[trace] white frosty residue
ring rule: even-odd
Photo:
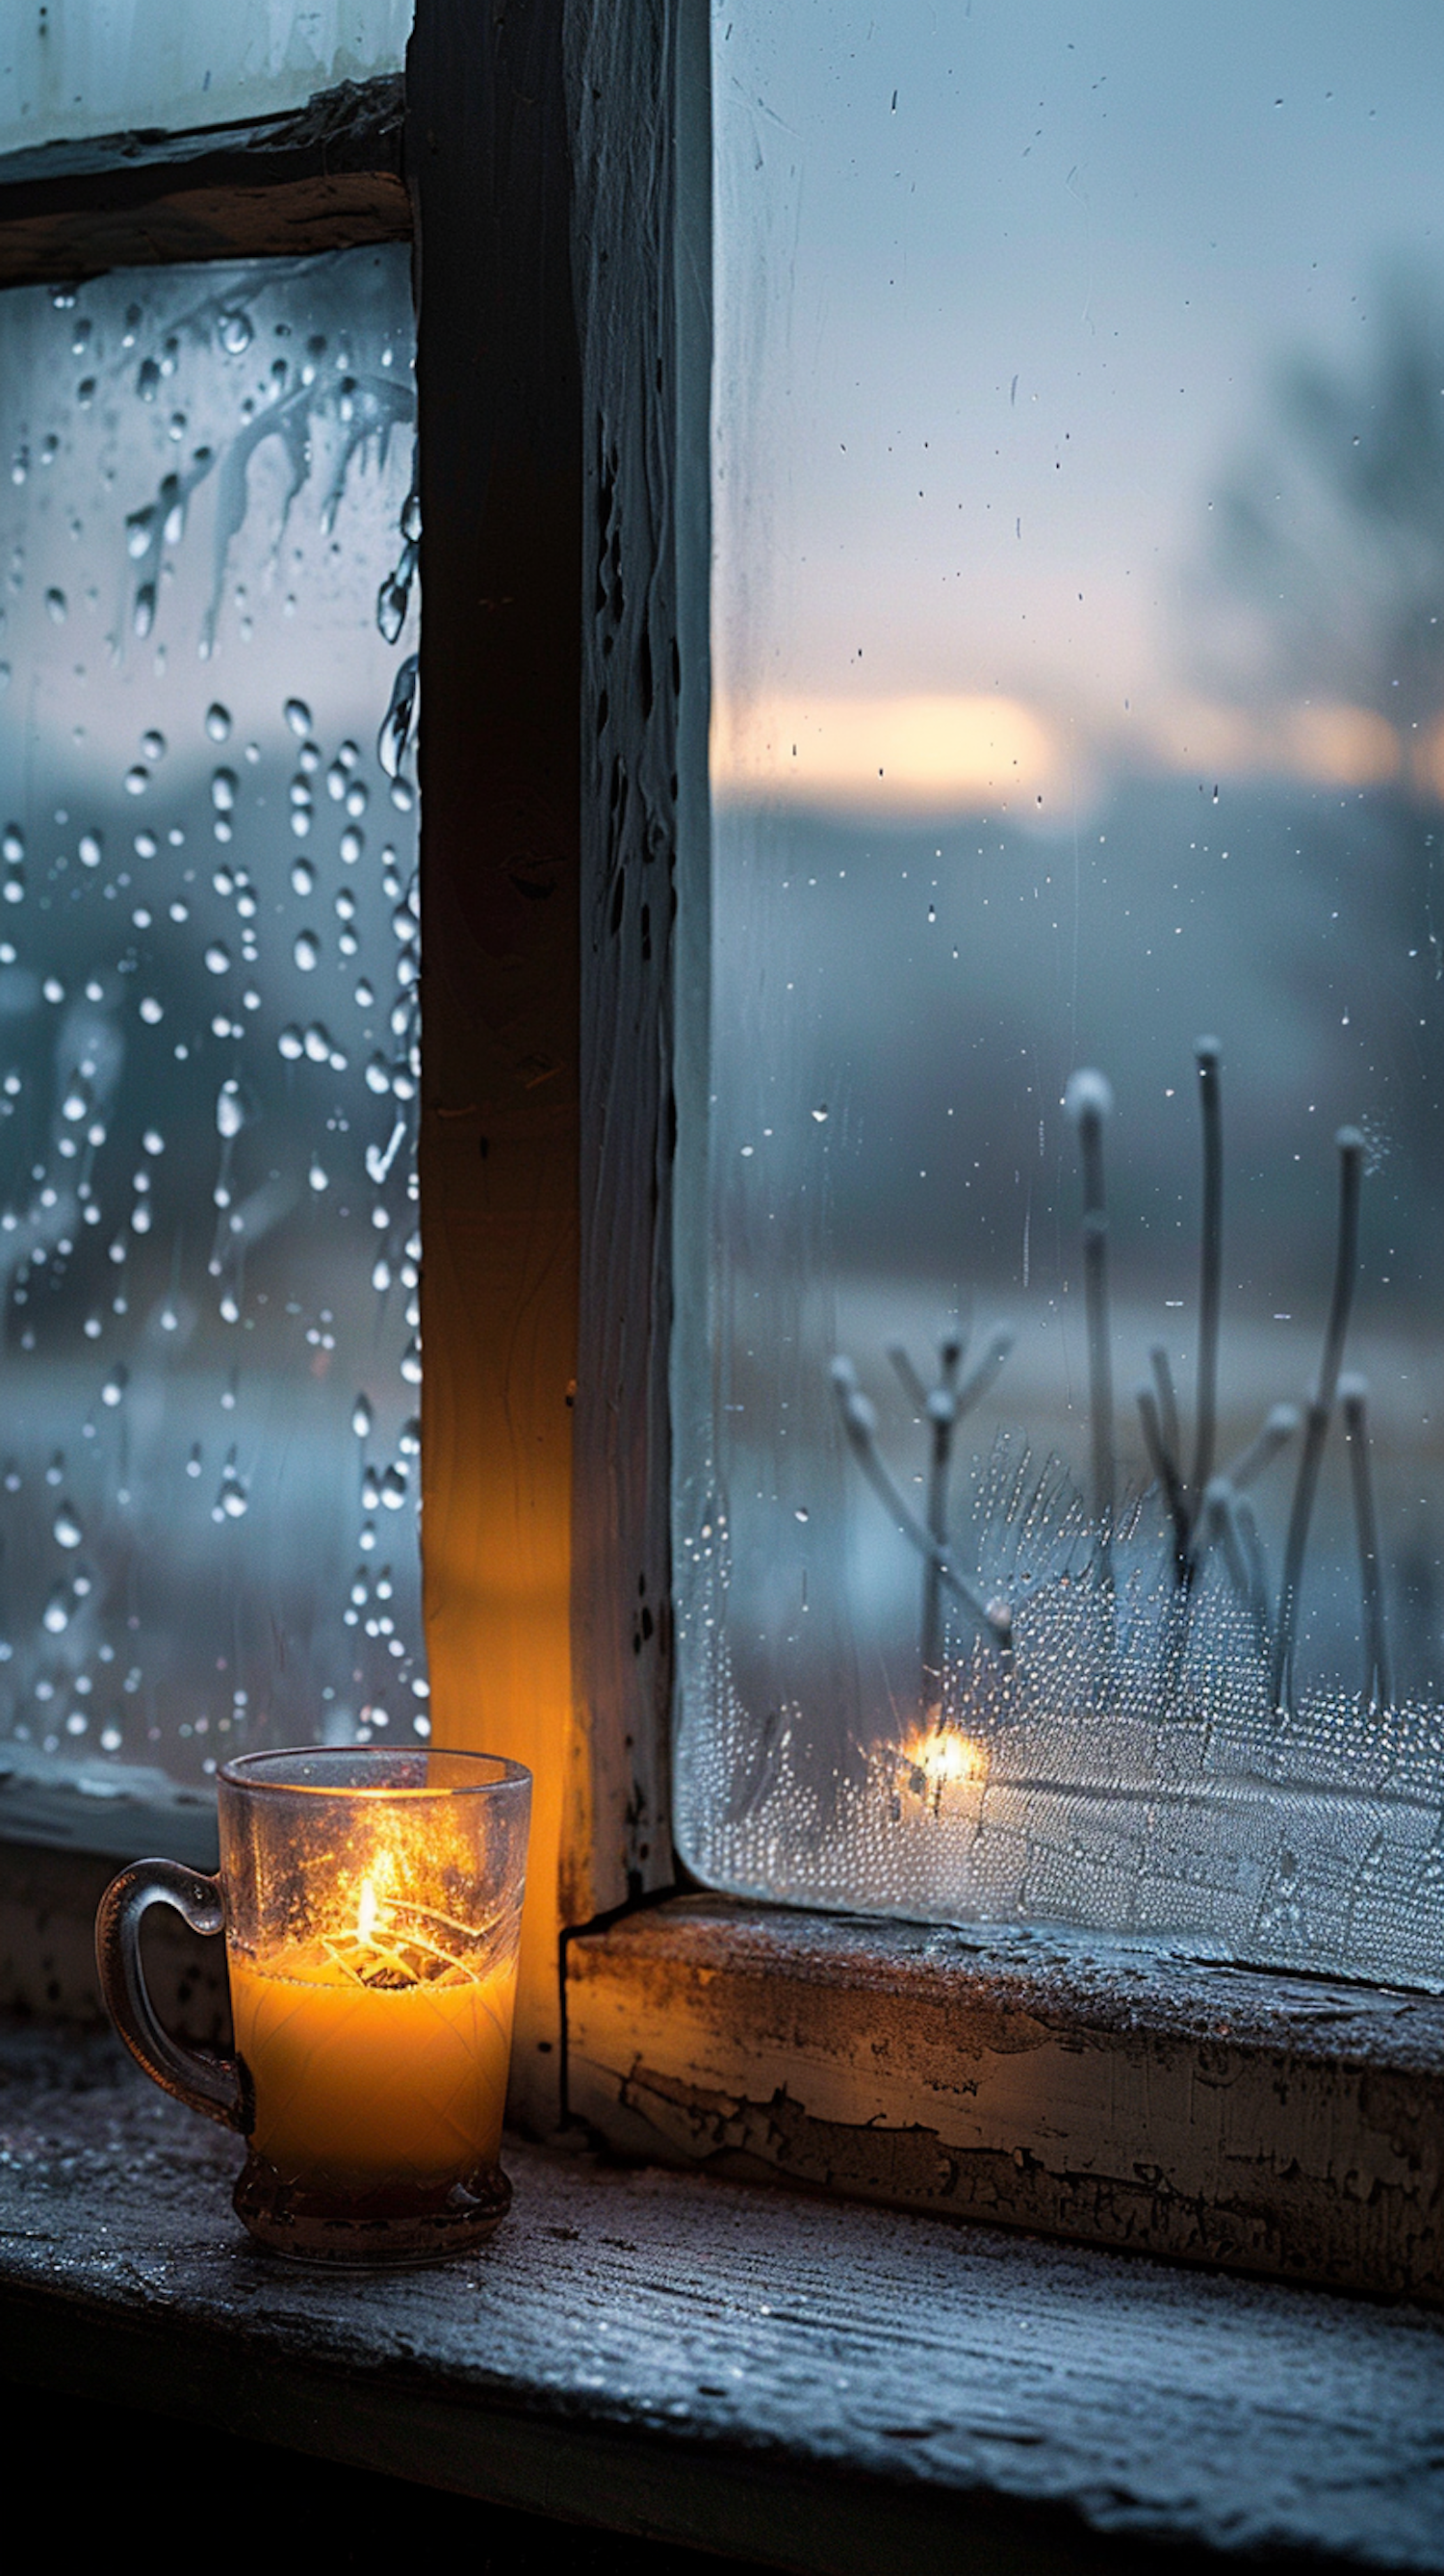
[[[949,1654],[938,1721],[905,1714],[853,1749],[852,1763],[822,1776],[805,1758],[800,1710],[785,1704],[765,1718],[742,1707],[731,1676],[726,1523],[703,1520],[684,1575],[684,1648],[704,1679],[689,1705],[679,1780],[679,1834],[689,1862],[707,1879],[759,1897],[955,1921],[1051,1920],[1093,1929],[1181,1935],[1257,1961],[1444,1987],[1444,1720],[1435,1708],[1409,1704],[1370,1714],[1344,1690],[1303,1691],[1293,1712],[1275,1713],[1257,1634],[1218,1564],[1185,1603],[1170,1579],[1153,1510],[1134,1512],[1115,1549],[1113,1588],[1100,1584],[1082,1510],[1065,1477],[1002,1442],[979,1486],[972,1537],[980,1561],[1007,1568],[1016,1606],[1012,1655],[980,1645]]]

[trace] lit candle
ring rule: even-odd
[[[363,2188],[382,2179],[423,2185],[498,2162],[515,1990],[515,1958],[479,1969],[468,1961],[477,1935],[436,1910],[383,1893],[390,1872],[384,1852],[360,1883],[349,1927],[252,1956],[232,1949],[230,1975],[236,2045],[255,2092],[252,2146],[288,2183]]]

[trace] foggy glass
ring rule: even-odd
[[[709,1881],[791,1901],[1183,1933],[1257,1959],[1444,1979],[1444,1664],[1440,1108],[1444,1048],[1444,267],[1434,139],[1444,26],[1429,8],[1226,6],[1205,15],[1105,6],[771,10],[749,0],[713,14],[717,189],[710,1318],[711,1434],[678,1462],[681,1848]],[[1216,1423],[1210,1424],[1203,1110],[1221,1103],[1223,1182]]]
[[[301,106],[318,90],[402,71],[414,0],[236,0],[90,0],[53,0],[50,8],[16,0],[7,7],[0,45],[0,154],[55,141],[146,129],[176,132],[273,115]]]
[[[26,287],[0,297],[0,1674],[3,1760],[155,1765],[193,1781],[242,1745],[427,1733],[417,1551],[416,969],[414,337],[405,246],[292,262],[120,272],[73,291]]]

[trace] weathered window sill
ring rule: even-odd
[[[1444,2322],[1429,2314],[1046,2244],[1014,2234],[656,2170],[610,2170],[590,2156],[511,2146],[516,2208],[487,2252],[426,2273],[331,2278],[277,2265],[248,2245],[228,2211],[236,2142],[192,2119],[134,2074],[111,2041],[10,2027],[0,2039],[0,2368],[13,2381],[127,2404],[521,2507],[829,2575],[894,2568],[1146,2566],[1158,2540],[1229,2558],[1297,2551],[1318,2565],[1444,2569]]]
[[[814,1915],[699,1896],[671,1900],[567,1944],[567,2106],[602,2143],[632,2155],[704,2163],[741,2178],[768,2175],[890,2203],[1372,2292],[1444,2298],[1444,2001],[1411,1993],[1243,1970],[1172,1948],[1038,1930],[932,1928],[871,1918]]]

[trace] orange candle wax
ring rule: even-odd
[[[256,2112],[251,2145],[291,2182],[367,2184],[392,2179],[425,2183],[456,2177],[498,2161],[515,1989],[514,1959],[480,1974],[455,1966],[441,1976],[405,1982],[367,1983],[322,1943],[306,1943],[258,1959],[232,1952],[229,1965],[236,2044],[254,2085]]]

